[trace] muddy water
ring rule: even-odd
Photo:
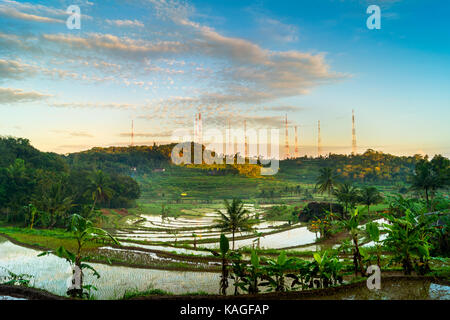
[[[25,300],[27,299],[13,297],[7,296],[0,296],[0,301],[5,300]]]
[[[100,273],[101,278],[97,279],[88,272],[85,277],[85,282],[96,286],[99,291],[93,293],[97,299],[113,299],[122,297],[125,291],[135,289],[142,291],[151,288],[156,288],[179,294],[201,291],[213,294],[218,293],[219,287],[219,274],[215,273],[170,271],[111,266],[93,263],[92,266]],[[70,278],[71,273],[70,266],[65,260],[52,255],[37,258],[39,251],[21,247],[4,240],[0,242],[0,266],[4,267],[17,274],[28,274],[34,276],[31,285],[59,295],[65,295],[67,288],[67,282]],[[6,272],[0,268],[0,276],[5,276]]]
[[[380,290],[370,290],[364,286],[335,294],[321,297],[315,297],[312,299],[341,300],[450,300],[450,286],[434,283],[428,280],[397,280],[395,281],[382,281],[381,288]]]

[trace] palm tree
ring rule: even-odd
[[[225,208],[226,212],[224,214],[221,210],[217,210],[218,215],[219,213],[220,219],[216,220],[217,224],[216,227],[221,229],[223,231],[232,231],[232,250],[236,249],[235,248],[235,233],[238,231],[250,231],[252,230],[248,215],[249,211],[243,208],[244,205],[241,200],[237,199],[233,199],[231,203],[224,199]]]
[[[360,192],[359,198],[359,202],[367,206],[367,212],[369,216],[370,214],[370,206],[374,204],[380,203],[383,199],[378,190],[376,187],[370,186],[372,187],[364,187]]]
[[[88,188],[88,192],[92,194],[91,195],[93,200],[93,205],[91,209],[92,213],[95,209],[96,204],[99,200],[99,202],[103,202],[110,199],[112,196],[114,191],[109,187],[110,183],[110,180],[108,176],[104,174],[101,170],[98,170],[93,173],[90,179],[90,184]]]
[[[330,198],[332,194],[335,187],[337,183],[337,175],[334,174],[331,168],[327,167],[325,168],[321,168],[319,177],[317,178],[316,187],[321,194],[327,192]],[[332,203],[330,200],[330,211],[332,214]]]
[[[344,211],[343,216],[348,213],[348,208],[353,209],[358,200],[358,189],[350,184],[349,183],[345,183],[341,185],[334,192],[334,194],[339,202],[344,206]]]
[[[73,201],[70,196],[66,196],[66,192],[64,189],[64,185],[62,181],[58,181],[53,183],[44,190],[40,198],[35,199],[35,201],[41,209],[43,211],[49,214],[50,218],[48,228],[53,228],[56,224],[58,222],[58,218],[64,218],[65,214],[67,214],[73,206]]]

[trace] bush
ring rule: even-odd
[[[309,221],[317,218],[321,219],[326,216],[326,212],[330,210],[330,204],[323,202],[311,202],[299,213],[299,221],[302,222],[309,222]],[[343,205],[332,203],[332,213],[338,214],[342,216],[343,212]]]

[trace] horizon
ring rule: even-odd
[[[60,153],[52,151],[48,151],[42,150],[38,148],[30,141],[30,145],[38,150],[42,152],[46,152],[53,153],[63,156],[67,156],[73,154],[87,152],[97,148],[103,149],[114,148],[139,148],[146,147],[151,148],[155,145],[159,147],[168,145],[182,143],[187,143],[185,142],[154,142],[147,144],[139,144],[133,145],[127,144],[119,145],[97,146],[93,146],[86,149],[65,153]],[[281,161],[290,160],[294,160],[306,157],[311,159],[326,158],[331,155],[335,155],[352,156],[352,153],[347,153],[329,152],[327,153],[323,152],[320,157],[317,154],[317,146],[302,146],[305,148],[315,149],[315,155],[313,151],[311,155],[306,154],[301,154],[297,157],[291,155],[291,157],[287,158],[280,157],[279,159],[275,158],[267,158]],[[399,155],[372,148],[368,148],[358,147],[359,151],[353,156],[361,156],[370,151],[372,151],[376,153],[380,153],[397,157],[414,157],[419,156],[425,158],[431,159],[435,156],[441,155],[448,159],[447,155],[440,154],[436,154],[432,156],[425,154],[409,154]],[[0,135],[0,138],[28,139],[22,137],[8,136]],[[281,155],[284,149],[284,146],[280,145],[279,148]],[[342,146],[341,149],[348,149],[348,146]],[[188,143],[194,143],[194,141],[188,141]],[[239,154],[238,151],[232,155]],[[206,146],[203,143],[203,145],[206,150]],[[211,151],[213,150],[207,149]]]

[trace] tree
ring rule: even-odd
[[[19,213],[23,207],[28,203],[33,192],[35,184],[31,170],[25,165],[25,161],[17,157],[14,161],[14,163],[7,167],[5,172],[6,174],[5,189],[7,213],[7,221],[11,221],[18,220]],[[13,216],[9,216],[10,209],[13,212]]]
[[[238,199],[233,199],[231,203],[224,199],[225,210],[225,214],[220,210],[216,210],[220,217],[217,221],[216,227],[221,229],[223,231],[232,231],[232,250],[236,249],[235,248],[235,233],[239,231],[252,231],[251,224],[249,221],[249,211],[243,208],[244,206],[243,202]]]
[[[379,192],[377,188],[372,186],[368,187],[367,186],[363,187],[359,194],[359,199],[358,197],[359,202],[367,206],[367,212],[369,216],[370,214],[370,206],[374,204],[380,203],[383,199]]]
[[[362,231],[357,227],[361,224],[363,217],[356,208],[351,214],[350,218],[346,220],[344,219],[337,222],[338,226],[339,225],[349,232],[354,246],[353,251],[353,259],[355,275],[357,275],[358,267],[363,277],[366,274],[362,262],[362,258],[359,246],[359,238],[358,240],[359,235]]]
[[[97,238],[109,238],[116,244],[120,245],[120,243],[110,234],[106,231],[100,228],[94,227],[92,222],[75,213],[71,219],[69,230],[74,236],[77,242],[77,248],[75,253],[69,251],[61,246],[55,251],[42,252],[39,256],[54,254],[67,260],[71,264],[75,266],[73,279],[72,280],[73,288],[69,288],[67,294],[73,297],[83,298],[83,289],[87,288],[87,286],[83,286],[83,269],[90,269],[98,279],[100,276],[94,268],[88,264],[84,263],[85,259],[83,255],[83,247],[87,241]]]
[[[66,195],[64,185],[62,181],[49,181],[45,180],[46,184],[41,188],[41,195],[35,195],[33,201],[41,212],[45,212],[48,216],[47,220],[48,222],[44,224],[49,228],[53,228],[57,224],[59,219],[67,218],[70,209],[73,207],[72,198]]]
[[[414,172],[412,176],[411,185],[412,190],[420,191],[424,191],[426,203],[429,210],[432,210],[430,203],[430,197],[434,197],[433,196],[436,190],[441,188],[448,184],[448,166],[445,161],[441,161],[439,157],[433,162],[429,162],[427,159],[423,159],[416,164]],[[440,167],[444,165],[444,168]]]
[[[316,189],[322,194],[326,192],[327,192],[330,197],[331,197],[334,189],[337,183],[337,180],[338,176],[334,174],[332,169],[328,167],[325,167],[320,169],[320,173],[317,179],[316,184]],[[330,200],[330,211],[332,214],[332,203]]]
[[[110,199],[113,195],[113,191],[110,187],[110,180],[108,176],[100,170],[93,172],[90,178],[90,184],[88,188],[88,191],[92,196],[93,203],[91,211],[94,211],[97,202],[103,202]]]
[[[347,214],[348,212],[348,208],[353,209],[358,200],[358,189],[352,186],[352,185],[348,183],[344,183],[340,185],[339,185],[337,189],[334,191],[334,195],[335,195],[339,203],[341,203],[344,207],[344,211],[343,213]]]

